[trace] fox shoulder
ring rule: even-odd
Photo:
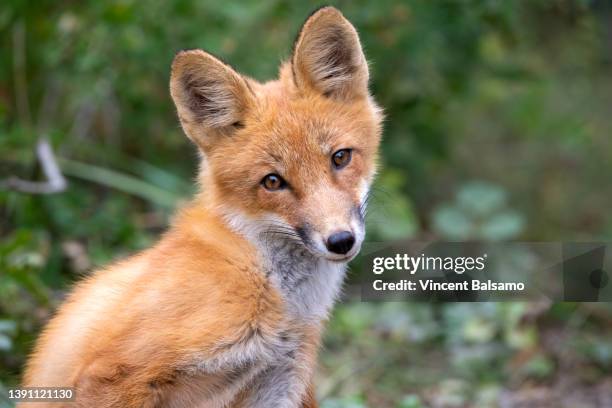
[[[276,344],[283,331],[280,298],[261,273],[258,261],[248,246],[232,237],[214,222],[206,225],[206,238],[199,235],[203,220],[193,221],[198,215],[191,214],[179,223],[172,234],[166,236],[157,246],[138,257],[96,274],[77,287],[44,334],[32,359],[25,378],[28,385],[45,384],[70,385],[64,382],[71,377],[76,384],[104,382],[109,378],[122,377],[124,381],[156,382],[183,370],[198,370],[210,373],[241,363],[262,353],[274,354]],[[61,361],[64,354],[70,361]]]

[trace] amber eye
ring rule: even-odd
[[[343,149],[336,151],[332,156],[332,161],[333,165],[336,169],[340,169],[344,167],[350,163],[352,150],[350,149]]]
[[[272,191],[276,191],[285,188],[286,184],[284,180],[280,175],[276,174],[268,174],[262,179],[261,183],[267,190]]]

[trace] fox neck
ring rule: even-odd
[[[265,222],[254,220],[236,210],[229,210],[225,208],[219,214],[230,229],[242,236],[257,250],[263,268],[262,272],[279,291],[285,302],[289,316],[293,319],[318,323],[326,319],[334,303],[340,292],[346,269],[346,263],[334,262],[314,255],[302,244],[294,239],[279,235],[271,235],[264,232]]]
[[[316,256],[309,252],[302,244],[283,237],[271,237],[255,243],[266,266],[266,275],[280,291],[286,302],[288,309],[292,316],[301,320],[307,320],[320,321],[326,319],[340,291],[345,274],[346,264],[333,262]]]

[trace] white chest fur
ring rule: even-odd
[[[346,264],[334,262],[314,256],[302,244],[281,238],[267,240],[259,246],[266,263],[268,279],[278,288],[286,303],[289,315],[294,319],[298,320],[318,322],[326,318],[334,303],[340,291],[345,274]]]

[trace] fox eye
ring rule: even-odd
[[[271,173],[267,175],[262,179],[261,183],[267,190],[272,191],[277,191],[282,189],[286,187],[286,183],[284,179],[280,175]]]
[[[343,168],[350,163],[352,150],[350,149],[343,149],[336,151],[332,156],[332,162],[333,166],[337,169],[341,169]]]

